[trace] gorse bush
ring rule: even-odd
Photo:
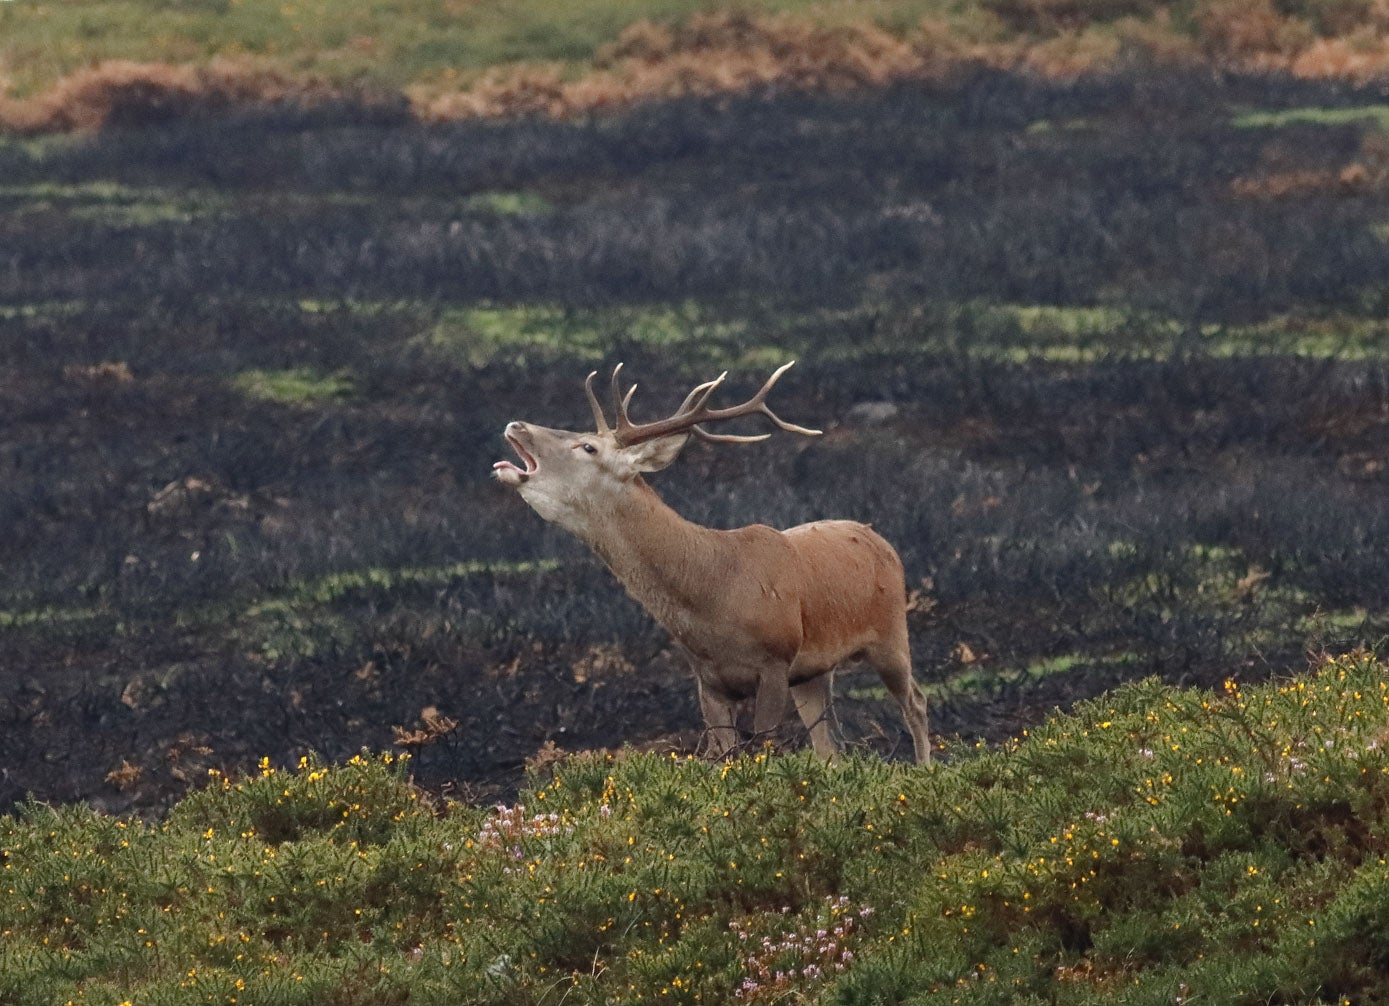
[[[809,755],[760,754],[721,764],[635,753],[572,756],[533,780],[516,805],[490,809],[440,802],[411,788],[405,759],[359,756],[337,766],[307,758],[288,770],[267,763],[241,779],[216,775],[154,825],[32,803],[0,824],[0,999],[8,1003],[468,1003],[783,1002],[1321,1003],[1382,1001],[1389,925],[1389,669],[1366,653],[1328,660],[1308,676],[1247,689],[1231,679],[1213,693],[1139,682],[1049,721],[995,750],[958,751],[953,764],[928,770],[854,757],[831,767]]]

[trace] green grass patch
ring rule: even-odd
[[[672,349],[702,366],[754,369],[811,353],[824,358],[854,360],[884,351],[956,354],[999,362],[1080,365],[1114,357],[1162,359],[1178,351],[1220,358],[1275,355],[1361,359],[1389,358],[1389,322],[1377,317],[1338,313],[1323,316],[1279,315],[1243,325],[1206,325],[1192,332],[1173,319],[1114,305],[1047,305],[972,301],[902,309],[868,302],[858,308],[782,313],[769,317],[734,309],[724,313],[692,302],[571,311],[550,305],[454,308],[446,312],[428,336],[433,348],[481,364],[500,357],[545,362],[564,355],[602,361],[625,343]],[[859,330],[870,316],[874,320],[873,335],[848,339],[842,333]]]
[[[228,205],[225,198],[216,193],[193,190],[175,190],[135,187],[108,181],[99,181],[76,184],[40,183],[24,185],[0,185],[0,207],[8,204],[17,213],[60,211],[74,218],[122,226],[137,227],[169,222],[186,223],[208,215],[224,212]]]
[[[1341,633],[1362,633],[1372,626],[1382,626],[1386,621],[1386,612],[1375,613],[1364,607],[1322,610],[1318,609],[1298,619],[1297,629],[1313,639]]]
[[[471,195],[463,201],[463,208],[468,211],[487,213],[499,216],[533,216],[549,214],[555,212],[556,207],[548,200],[536,193],[521,191],[486,191]]]
[[[0,629],[17,629],[39,627],[54,625],[67,625],[92,622],[109,617],[109,613],[93,608],[67,608],[46,606],[41,608],[6,610],[0,610]]]
[[[1126,580],[1117,579],[1100,589],[1107,602],[1136,611],[1147,611],[1165,622],[1177,616],[1181,611],[1240,612],[1244,630],[1261,634],[1311,611],[1315,598],[1283,577],[1276,576],[1235,548],[1188,543],[1178,549],[1150,557],[1144,573]],[[1121,561],[1126,561],[1125,554],[1111,547],[1111,554]]]
[[[1375,316],[1339,312],[1323,315],[1284,314],[1241,325],[1207,324],[1193,330],[1172,319],[1117,305],[1047,305],[975,301],[934,305],[929,310],[863,307],[879,319],[878,343],[884,347],[912,346],[928,353],[946,352],[1009,363],[1044,362],[1077,365],[1114,357],[1162,359],[1178,352],[1225,358],[1245,356],[1300,356],[1318,358],[1374,359],[1389,356],[1389,322]],[[871,347],[864,342],[840,350],[852,356]],[[807,318],[791,321],[793,327],[810,324]]]
[[[945,701],[999,693],[1055,675],[1070,673],[1079,669],[1107,666],[1118,667],[1137,663],[1140,655],[1130,652],[1107,654],[1093,654],[1074,652],[1036,659],[1020,665],[983,662],[970,664],[939,679],[921,683],[922,690],[931,701]],[[856,700],[887,701],[890,697],[887,689],[879,685],[853,687],[845,691],[846,697]]]
[[[1110,306],[974,303],[960,308],[958,344],[968,351],[981,356],[1015,362],[1039,359],[1059,363],[1088,363],[1107,355],[1149,355],[1169,343],[1177,328],[1173,323]]]
[[[295,581],[254,600],[228,600],[188,607],[175,614],[172,624],[182,630],[212,630],[269,659],[316,656],[347,645],[369,628],[369,620],[350,610],[355,604],[401,597],[417,589],[436,589],[468,577],[530,576],[552,572],[560,567],[558,560],[506,561],[471,560],[433,567],[377,568],[340,571]],[[51,633],[100,630],[118,637],[144,628],[105,606],[17,606],[0,610],[0,631]],[[478,633],[496,629],[498,617],[477,612],[472,623],[455,626],[455,631]]]
[[[359,599],[387,596],[418,587],[438,587],[461,578],[482,575],[530,575],[552,571],[560,567],[557,560],[511,562],[467,561],[439,567],[394,569],[381,568],[336,572],[319,577],[291,583],[271,596],[251,603],[242,610],[240,618],[251,624],[276,625],[278,634],[301,641],[288,649],[302,651],[307,644],[309,623],[333,617],[324,612],[325,608]],[[334,619],[333,624],[342,624],[342,619]]]
[[[1219,357],[1275,355],[1369,359],[1389,356],[1389,323],[1380,318],[1342,313],[1318,317],[1283,315],[1239,326],[1207,325],[1193,332],[1174,320],[1116,305],[1047,305],[975,301],[904,307],[868,302],[853,308],[771,314],[732,307],[724,309],[688,302],[575,310],[544,304],[468,306],[445,309],[424,339],[431,351],[478,366],[497,361],[541,365],[575,357],[595,363],[619,357],[627,345],[671,350],[696,369],[755,370],[804,356],[851,361],[883,352],[959,355],[996,362],[1082,365],[1114,357],[1164,359],[1177,352]],[[845,332],[869,332],[846,339]]]
[[[1213,347],[1222,356],[1283,354],[1317,358],[1376,359],[1389,356],[1389,321],[1379,318],[1339,313],[1322,317],[1276,316],[1256,324],[1209,329]]]
[[[1276,110],[1252,110],[1236,114],[1231,121],[1238,128],[1277,128],[1300,124],[1325,125],[1340,125],[1362,123],[1382,131],[1389,130],[1389,104],[1372,104],[1352,107],[1317,107],[1313,106]]]
[[[474,560],[435,567],[387,568],[341,571],[289,583],[284,588],[233,611],[221,604],[212,611],[200,610],[184,615],[181,624],[231,624],[238,643],[273,661],[286,657],[309,657],[334,652],[352,643],[371,623],[357,614],[344,610],[356,602],[394,598],[419,588],[437,588],[471,576],[529,576],[559,569],[557,560],[503,562]],[[502,616],[477,611],[468,615],[465,623],[453,627],[454,631],[476,636],[497,630]]]
[[[301,603],[326,604],[338,601],[350,595],[380,593],[417,585],[435,586],[461,578],[479,575],[524,575],[552,571],[560,567],[558,560],[512,561],[471,560],[435,567],[382,568],[342,571],[291,583],[276,600],[261,602],[252,608],[252,612],[266,610],[275,605]]]
[[[1035,120],[1028,125],[1024,131],[1027,135],[1043,135],[1056,132],[1087,131],[1101,129],[1103,124],[1101,120],[1084,117],[1075,117],[1064,119],[1043,119]]]
[[[404,300],[377,300],[354,298],[337,298],[331,299],[301,298],[293,303],[297,309],[307,315],[330,315],[342,312],[369,317],[380,317],[402,312],[425,316],[426,308],[417,301]],[[271,309],[277,309],[283,302],[272,297],[258,302],[261,306]]]
[[[432,350],[477,366],[504,359],[523,364],[575,358],[596,362],[608,360],[628,345],[676,351],[693,366],[718,366],[730,369],[763,366],[769,360],[784,362],[787,350],[783,346],[750,341],[748,321],[725,319],[691,300],[682,303],[614,307],[590,310],[570,309],[541,304],[458,308],[447,310],[426,338]]]
[[[1034,680],[1072,671],[1079,667],[1100,665],[1113,666],[1121,666],[1138,663],[1140,655],[1131,651],[1111,654],[1095,655],[1083,653],[1068,653],[1035,660],[1027,665],[1024,672],[1027,677]]]
[[[432,802],[409,785],[407,760],[363,755],[342,764],[257,765],[238,775],[216,773],[158,823],[114,819],[85,808],[31,804],[0,822],[0,1000],[22,1006],[71,1001],[360,1002],[591,1003],[840,1002],[1131,1004],[1381,1001],[1389,914],[1389,752],[1384,748],[1389,668],[1363,653],[1328,662],[1310,676],[1246,690],[1233,680],[1213,693],[1140,682],[1053,719],[996,750],[962,749],[934,770],[851,757],[831,767],[807,752],[715,762],[640,754],[573,756],[529,784],[514,805],[486,808]]]
[[[350,397],[355,389],[351,375],[343,370],[326,375],[306,366],[279,370],[254,369],[241,372],[232,379],[232,387],[251,398],[287,405],[312,405]]]

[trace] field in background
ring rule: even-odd
[[[766,88],[840,92],[914,81],[941,81],[978,68],[1015,71],[1061,81],[1147,66],[1245,73],[1284,73],[1302,79],[1373,83],[1389,74],[1389,10],[1381,0],[883,0],[854,4],[799,0],[753,0],[730,7],[705,0],[580,0],[559,11],[535,0],[508,3],[419,0],[408,5],[344,3],[340,0],[205,0],[180,4],[101,0],[79,4],[27,0],[0,8],[0,128],[39,133],[275,103],[316,105],[364,101],[397,108],[427,121],[537,113],[560,117],[609,112],[646,101],[715,94],[743,94]]]
[[[488,480],[507,419],[583,425],[582,375],[622,360],[640,384],[637,417],[671,407],[692,383],[730,367],[733,396],[787,357],[800,361],[778,389],[778,412],[829,434],[741,448],[694,446],[657,486],[683,514],[720,526],[841,516],[870,520],[901,549],[915,596],[912,645],[939,733],[998,741],[1052,709],[1146,674],[1189,683],[1299,670],[1310,652],[1379,640],[1389,619],[1389,373],[1389,141],[1379,92],[1293,79],[1144,70],[1058,82],[981,67],[952,80],[843,94],[783,93],[652,103],[610,116],[425,125],[366,104],[274,105],[92,133],[0,140],[0,548],[0,798],[88,799],[112,810],[158,807],[213,768],[414,743],[418,779],[479,798],[510,789],[536,751],[621,745],[691,750],[699,737],[693,687],[664,637],[590,556]],[[843,677],[838,711],[853,744],[899,754],[905,735],[872,678]]]

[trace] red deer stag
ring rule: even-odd
[[[867,525],[847,520],[818,521],[779,531],[762,524],[718,531],[687,521],[664,504],[641,476],[672,464],[692,434],[707,441],[742,444],[770,437],[708,433],[702,425],[760,413],[782,430],[812,436],[820,432],[783,422],[765,403],[768,392],[792,363],[786,363],[745,404],[716,410],[705,405],[727,374],[694,388],[673,416],[649,423],[632,423],[627,410],[636,386],[621,394],[618,365],[611,377],[616,426],[609,428],[589,375],[585,383],[596,426],[595,433],[576,433],[511,421],[503,433],[525,467],[501,460],[494,465],[494,478],[515,490],[544,519],[565,528],[589,545],[641,605],[671,634],[687,655],[697,681],[709,756],[720,757],[736,746],[735,711],[738,701],[754,698],[754,731],[764,735],[779,724],[790,694],[817,753],[832,758],[837,750],[827,713],[834,668],[849,657],[863,657],[873,666],[900,707],[914,742],[916,761],[929,762],[926,701],[913,681],[906,620],[906,592],[902,563],[893,548]]]

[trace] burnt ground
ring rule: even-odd
[[[113,811],[155,812],[214,767],[232,772],[317,750],[331,759],[407,741],[421,784],[477,800],[505,797],[537,753],[629,744],[690,752],[700,737],[693,686],[661,634],[588,554],[487,478],[509,418],[573,427],[587,422],[582,375],[621,360],[640,385],[637,418],[674,405],[691,384],[729,367],[731,399],[786,357],[800,361],[776,391],[780,415],[827,429],[826,437],[735,448],[697,446],[653,483],[681,513],[718,527],[844,516],[870,521],[901,550],[915,597],[912,648],[945,748],[1003,739],[1057,708],[1137,676],[1200,684],[1298,672],[1315,653],[1378,642],[1389,622],[1389,325],[1389,149],[1375,92],[1272,78],[1189,77],[1140,68],[1065,85],[984,71],[942,84],[840,96],[779,94],[665,104],[582,122],[515,121],[429,127],[331,108],[196,116],[76,137],[0,143],[0,809],[25,798],[90,801]],[[911,745],[871,677],[842,676],[837,712],[849,743],[900,759]]]

